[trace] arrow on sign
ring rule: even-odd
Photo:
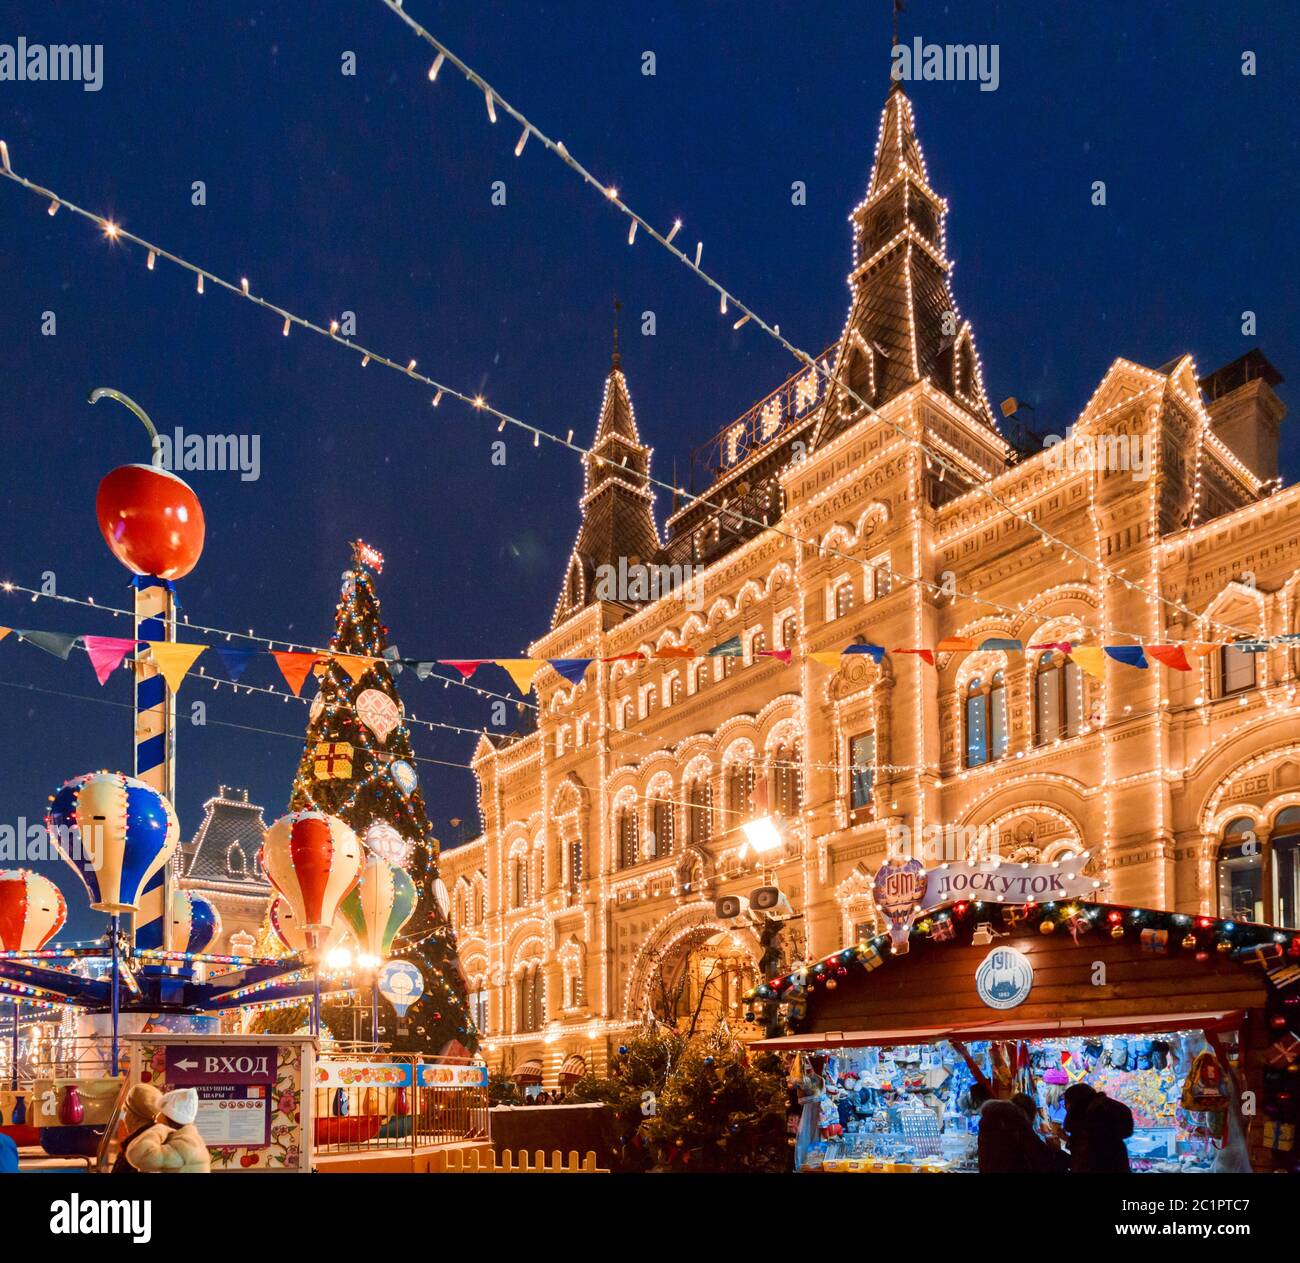
[[[195,1070],[198,1066],[198,1062],[191,1060],[179,1060],[174,1064],[179,1068],[187,1070]]]

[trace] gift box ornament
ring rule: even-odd
[[[1300,982],[1300,966],[1294,965],[1274,966],[1267,969],[1268,981],[1279,990],[1286,990],[1295,986]]]
[[[1235,958],[1245,964],[1268,968],[1283,959],[1284,951],[1280,944],[1271,942],[1240,948],[1234,954]]]
[[[1269,1120],[1263,1124],[1262,1143],[1265,1148],[1279,1152],[1289,1152],[1294,1148],[1295,1140],[1295,1124]]]
[[[873,971],[883,963],[883,958],[874,946],[868,946],[857,950],[858,960],[867,971]]]
[[[1300,1061],[1300,1038],[1293,1034],[1287,1033],[1275,1040],[1266,1053],[1266,1058],[1270,1064],[1277,1066],[1288,1066],[1293,1062]]]
[[[1140,935],[1140,946],[1142,951],[1152,954],[1167,955],[1169,942],[1169,935],[1167,930],[1159,929],[1144,929]]]
[[[318,780],[345,779],[352,779],[354,750],[350,743],[342,742],[318,742],[313,750],[314,773]]]

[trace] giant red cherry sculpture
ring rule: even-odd
[[[135,573],[174,581],[188,574],[199,560],[205,537],[205,520],[197,496],[187,483],[167,470],[155,466],[134,464],[113,469],[101,482],[96,497],[96,510],[99,526],[109,548],[122,564]]]

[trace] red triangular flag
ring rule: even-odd
[[[295,696],[299,694],[306,677],[318,659],[318,655],[313,653],[273,651],[272,655],[276,660],[284,678]]]
[[[786,664],[791,662],[792,652],[789,648],[785,649],[763,650],[759,651],[759,656],[765,656],[775,658]]]
[[[1187,659],[1185,650],[1182,645],[1159,645],[1147,644],[1143,647],[1148,655],[1170,668],[1182,671],[1189,671],[1193,669]]]
[[[459,671],[466,680],[470,679],[479,667],[487,662],[496,660],[451,660],[441,659],[437,661],[442,665],[450,665]]]
[[[929,665],[934,666],[935,664],[934,652],[927,648],[896,648],[891,652],[896,653],[917,655]]]
[[[127,653],[134,649],[136,640],[123,638],[85,635],[82,638],[99,683],[103,686],[111,672],[119,666]]]

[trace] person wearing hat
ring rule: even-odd
[[[194,1124],[197,1115],[198,1095],[193,1087],[164,1093],[161,1097],[154,1125],[147,1128],[132,1140],[126,1150],[127,1162],[139,1172],[196,1173],[210,1171],[210,1154],[207,1146]]]
[[[111,1174],[132,1173],[136,1170],[127,1159],[126,1150],[135,1139],[152,1126],[161,1106],[162,1094],[153,1084],[141,1083],[132,1086],[127,1095],[124,1108],[124,1124],[127,1134],[121,1139],[118,1154],[111,1170]]]

